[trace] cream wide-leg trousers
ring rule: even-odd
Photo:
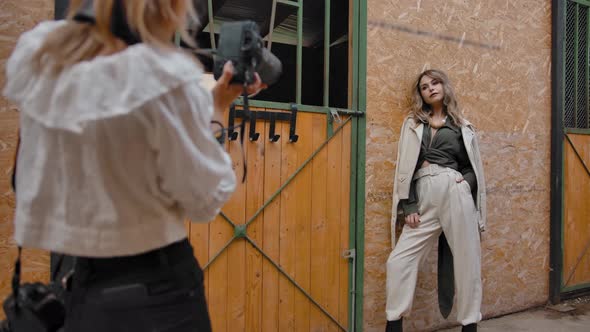
[[[434,164],[417,170],[415,177],[420,221],[418,228],[411,228],[405,224],[398,242],[387,261],[387,288],[386,317],[389,322],[410,314],[416,286],[419,267],[437,241],[443,231],[453,254],[457,312],[457,321],[463,325],[479,322],[482,317],[480,310],[482,300],[480,239],[477,218],[477,213],[468,183],[464,181],[457,183],[457,178],[463,178],[461,173],[449,168],[444,168]]]

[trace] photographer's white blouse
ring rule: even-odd
[[[198,84],[203,71],[191,57],[180,52],[157,50],[143,44],[134,45],[119,53],[80,63],[55,76],[35,73],[31,66],[31,58],[47,34],[62,25],[64,21],[42,23],[32,30],[22,35],[6,66],[7,81],[3,94],[19,106],[21,143],[17,166],[17,186],[15,222],[15,240],[20,245],[80,256],[101,257],[137,254],[167,245],[187,237],[183,218],[205,222],[213,219],[235,188],[236,182],[230,158],[212,135],[209,125],[213,112],[211,93]]]

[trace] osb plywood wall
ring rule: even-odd
[[[488,317],[529,307],[546,301],[548,293],[549,237],[550,109],[551,1],[525,0],[452,0],[446,1],[424,0],[368,0],[368,106],[366,229],[364,291],[364,327],[367,332],[382,331],[385,321],[385,263],[391,250],[389,226],[393,177],[400,127],[409,103],[410,87],[417,74],[426,68],[439,68],[446,71],[452,79],[465,114],[478,128],[487,182],[489,231],[484,234],[482,243],[484,295],[483,314]],[[434,248],[421,272],[412,315],[405,324],[409,331],[424,331],[447,324],[438,313],[436,297],[436,252]]]
[[[10,291],[10,281],[13,270],[13,265],[16,254],[15,244],[12,237],[13,232],[12,221],[14,206],[14,198],[10,185],[10,175],[12,171],[12,164],[15,151],[18,123],[18,115],[16,106],[0,96],[0,300],[3,300]],[[39,22],[53,17],[53,0],[0,0],[0,91],[5,83],[5,63],[13,49],[20,34],[30,29]],[[49,264],[49,256],[42,252],[31,250],[25,250],[23,267],[24,281],[46,280]],[[3,316],[3,311],[0,311],[0,316]]]

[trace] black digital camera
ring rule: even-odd
[[[255,78],[254,74],[258,73],[262,82],[268,85],[274,84],[280,78],[282,71],[282,65],[280,60],[267,49],[265,48],[256,23],[252,21],[225,22],[221,27],[218,47],[214,56],[214,61],[213,70],[215,79],[218,79],[222,74],[224,64],[228,61],[232,61],[234,68],[234,74],[231,83],[250,84],[254,82]]]
[[[0,322],[0,332],[56,332],[60,330],[64,323],[65,317],[65,311],[64,304],[61,298],[59,290],[55,289],[56,284],[27,283],[20,286],[16,296],[12,295],[6,299],[3,305],[7,320]]]

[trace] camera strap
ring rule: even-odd
[[[21,254],[22,250],[21,246],[18,246],[18,251],[17,258],[15,263],[13,276],[12,279],[12,286],[13,298],[17,300],[18,292],[20,287],[21,265]],[[18,305],[18,301],[15,301],[15,305]]]
[[[242,152],[243,166],[243,172],[242,183],[244,183],[246,178],[247,172],[247,165],[246,154],[244,146],[245,128],[246,121],[250,121],[251,113],[249,107],[249,97],[247,91],[247,87],[248,86],[244,85],[243,98],[243,106],[244,116],[240,125],[240,143]]]
[[[19,291],[21,278],[21,266],[22,248],[20,245],[16,247],[18,248],[17,257],[14,266],[14,271],[11,283],[12,288],[13,298],[16,299]],[[14,193],[16,194],[16,177],[18,156],[20,151],[20,146],[21,142],[20,131],[17,135],[17,141],[16,150],[13,162],[13,169],[11,179],[12,188]],[[50,280],[54,280],[56,278],[57,274],[61,267],[63,261],[64,255],[59,255],[55,270],[51,274]],[[15,301],[15,305],[18,305],[18,301]]]
[[[21,264],[21,257],[22,247],[18,246],[17,258],[15,262],[14,271],[12,279],[12,284],[13,298],[16,299],[18,294],[19,286],[20,288]],[[13,168],[11,178],[11,183],[14,194],[16,195],[16,180],[17,164],[21,141],[20,136],[20,130],[17,134],[17,141],[16,150],[13,161]],[[17,302],[15,300],[15,305]]]
[[[247,93],[247,89],[244,85],[243,98],[243,113],[244,115],[240,124],[227,127],[223,127],[222,123],[218,121],[211,121],[212,124],[218,125],[222,128],[214,132],[215,137],[221,145],[223,145],[227,136],[226,132],[232,131],[239,128],[240,146],[242,155],[243,165],[243,170],[242,183],[244,183],[246,178],[247,172],[247,167],[246,152],[244,147],[245,127],[246,123],[250,121],[252,115],[249,108],[249,97]]]

